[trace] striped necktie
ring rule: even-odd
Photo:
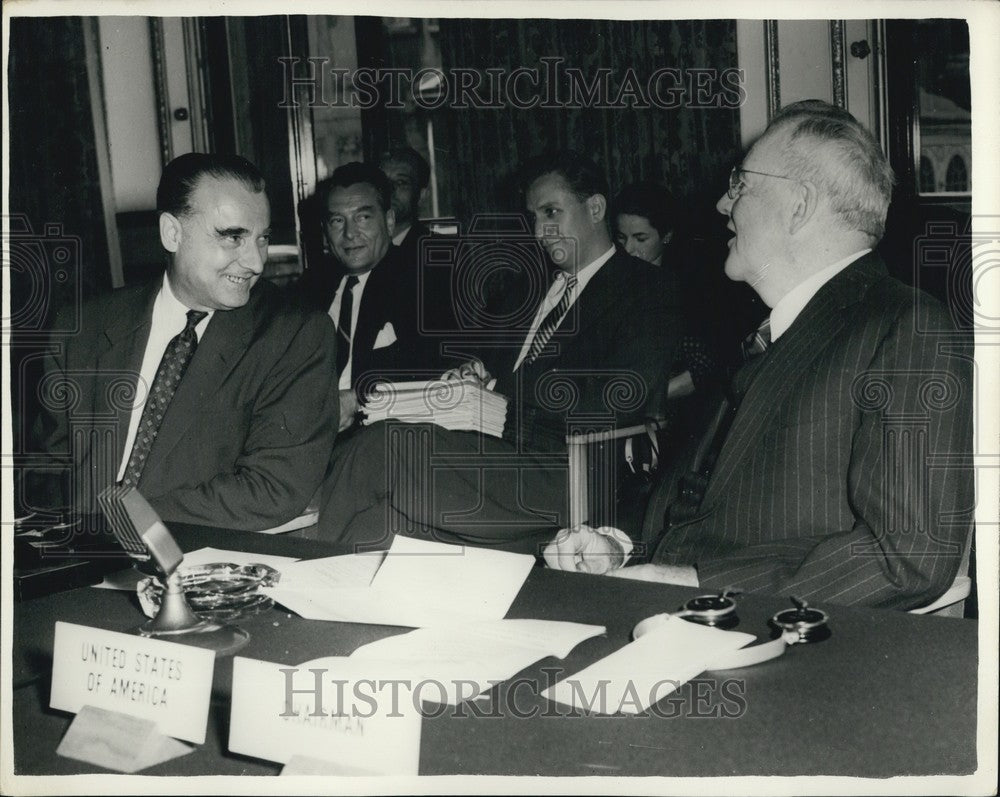
[[[565,275],[562,271],[556,274],[556,280],[561,280],[564,284],[563,292],[557,304],[544,318],[535,335],[525,361],[530,364],[535,361],[558,327],[563,317],[568,311],[577,279],[575,275]]]
[[[744,364],[734,374],[731,385],[731,390],[734,406],[738,406],[749,387],[758,370],[763,359],[760,355],[764,354],[771,344],[770,318],[768,316],[754,332],[743,341],[742,347],[744,358]]]
[[[693,518],[698,514],[709,479],[733,422],[738,408],[763,360],[759,355],[763,354],[771,344],[770,317],[767,317],[756,330],[742,342],[744,362],[732,377],[729,393],[721,399],[692,459],[691,470],[680,478],[678,490],[678,499],[669,507],[667,526]]]
[[[143,408],[132,449],[122,482],[122,486],[136,486],[156,438],[164,416],[178,386],[195,352],[198,342],[195,326],[209,314],[203,311],[188,310],[185,328],[169,342],[158,367]]]
[[[744,340],[742,346],[745,360],[764,353],[771,343],[770,315],[768,316],[753,333]]]

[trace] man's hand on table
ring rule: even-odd
[[[675,584],[685,586],[699,586],[697,572],[694,567],[688,566],[647,564],[623,567],[632,550],[632,543],[622,531],[608,527],[594,529],[585,524],[575,528],[561,530],[545,548],[543,556],[547,566],[552,569],[595,574],[606,574],[613,577]]]
[[[561,530],[545,548],[543,556],[547,566],[553,569],[596,574],[602,574],[622,567],[632,549],[632,543],[623,532],[607,527],[596,530],[585,524],[574,528]]]

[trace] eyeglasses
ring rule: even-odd
[[[738,165],[733,167],[729,179],[729,186],[727,192],[729,198],[735,200],[741,193],[745,185],[745,181],[743,177],[747,173],[787,180],[793,180],[796,178],[746,169]]]

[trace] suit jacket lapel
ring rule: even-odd
[[[250,304],[242,308],[215,312],[171,401],[144,469],[144,478],[153,471],[178,443],[199,414],[246,352],[254,331],[257,304],[252,298]]]
[[[796,386],[795,376],[808,370],[813,362],[825,351],[845,324],[845,308],[858,302],[867,287],[884,269],[880,259],[870,253],[841,271],[813,297],[792,325],[766,353],[741,404],[725,441],[706,491],[704,506],[709,507],[716,496],[724,494],[727,484],[745,458],[760,446],[769,421],[773,419]]]
[[[553,339],[563,345],[569,345],[578,340],[584,339],[588,329],[600,321],[605,315],[616,311],[618,305],[613,299],[613,294],[622,276],[618,271],[621,264],[621,255],[617,250],[591,279],[583,290],[577,297],[567,317],[553,335]],[[562,329],[572,330],[576,327],[572,335],[563,335],[562,342],[558,337]]]
[[[114,466],[118,465],[122,459],[131,416],[130,407],[117,406],[116,396],[135,395],[143,358],[151,327],[152,308],[162,282],[157,280],[142,288],[137,301],[125,296],[113,318],[109,319],[102,338],[98,338],[100,348],[95,359],[96,366],[91,405],[95,416],[113,412],[116,417],[115,453]],[[118,390],[119,386],[128,388],[122,391]]]

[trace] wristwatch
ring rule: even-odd
[[[819,642],[829,637],[828,615],[821,610],[807,606],[805,601],[792,597],[795,608],[779,611],[768,622],[779,636],[767,642],[727,653],[713,660],[707,671],[734,669],[764,662],[782,655],[787,647],[793,644]],[[732,628],[739,623],[732,591],[724,590],[721,594],[697,596],[689,601],[677,612],[658,614],[641,621],[633,630],[633,638],[638,639],[670,618],[675,617],[724,630]]]

